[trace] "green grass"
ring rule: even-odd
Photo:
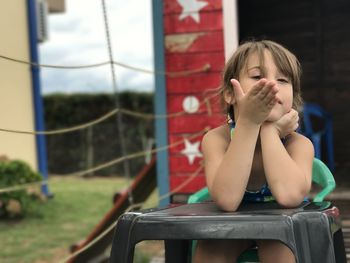
[[[50,180],[50,190],[55,197],[40,205],[36,211],[32,211],[26,215],[23,219],[0,221],[0,262],[5,263],[29,263],[57,262],[69,255],[69,246],[84,238],[101,219],[106,212],[112,207],[112,195],[126,186],[126,181],[122,179],[100,178],[86,179],[57,177]]]

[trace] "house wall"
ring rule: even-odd
[[[1,92],[0,101],[0,128],[24,130],[34,130],[34,117],[32,96],[31,73],[29,66],[17,63],[0,58],[0,88]],[[29,55],[28,27],[27,18],[27,5],[26,1],[20,0],[12,0],[10,1],[1,1],[0,7],[0,35],[2,36],[0,44],[1,55],[28,61],[30,60]],[[21,159],[29,163],[35,170],[37,167],[35,136],[0,132],[0,155],[5,155],[10,158]]]

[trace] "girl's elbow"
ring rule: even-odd
[[[290,208],[294,208],[301,204],[306,196],[299,192],[294,192],[296,193],[287,193],[276,196],[276,200],[278,204],[279,204],[283,207]]]
[[[278,199],[276,200],[279,205],[286,208],[294,208],[298,206],[301,202],[302,201],[295,199],[297,200],[287,199],[282,199],[278,200]]]
[[[219,207],[221,209],[224,211],[229,212],[233,212],[237,210],[239,206],[240,202],[230,199],[221,197],[217,197],[219,198],[214,198],[214,199],[216,203]]]
[[[225,211],[226,212],[235,212],[238,208],[239,205],[238,205],[231,203],[227,202],[223,202],[221,203],[217,203],[221,210]]]
[[[237,194],[233,194],[233,191],[232,191],[225,189],[216,187],[212,187],[208,189],[213,199],[220,209],[227,212],[233,212],[237,210],[242,200],[242,196],[235,192]]]

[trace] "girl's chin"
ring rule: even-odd
[[[274,107],[273,108],[270,113],[266,120],[266,121],[273,122],[277,121],[283,116],[291,110],[291,107],[283,107],[279,104]]]

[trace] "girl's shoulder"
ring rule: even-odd
[[[311,140],[305,136],[299,133],[295,132],[293,132],[285,138],[284,143],[286,147],[295,145],[309,147],[313,147],[312,144]]]
[[[222,125],[208,131],[204,136],[204,138],[208,138],[212,139],[214,138],[226,140],[230,140],[230,131],[228,125]]]
[[[216,145],[224,147],[228,147],[227,146],[230,142],[230,130],[228,126],[229,125],[223,125],[216,128],[209,130],[204,136],[202,142],[202,147],[205,147],[205,145]]]

